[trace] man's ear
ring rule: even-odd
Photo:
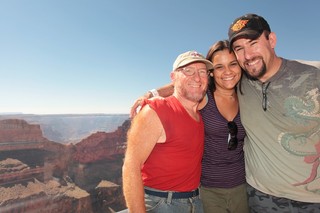
[[[170,74],[171,81],[174,82],[176,77],[175,74],[176,74],[173,70]]]
[[[272,31],[269,35],[269,42],[272,48],[274,49],[276,45],[277,39],[276,34],[273,32]]]

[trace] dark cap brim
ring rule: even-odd
[[[230,48],[232,48],[233,42],[238,39],[242,38],[255,40],[256,39],[262,34],[263,30],[262,31],[250,30],[245,30],[234,34],[229,40],[230,44]]]

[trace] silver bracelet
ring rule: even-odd
[[[152,97],[158,97],[159,95],[158,91],[156,89],[152,89],[148,91],[152,94]]]

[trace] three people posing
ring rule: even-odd
[[[245,74],[239,86],[243,93],[238,93],[239,102],[242,122],[247,134],[244,145],[246,168],[246,178],[249,185],[248,189],[249,203],[252,212],[316,212],[320,210],[320,178],[319,174],[320,146],[320,125],[319,94],[320,70],[312,66],[278,57],[275,52],[276,40],[276,34],[272,32],[268,23],[263,17],[253,14],[248,14],[235,19],[229,29],[229,36],[230,46]],[[164,89],[159,88],[158,93],[162,96],[167,96],[166,92],[173,86],[169,86]],[[235,133],[230,131],[230,135],[235,137]],[[213,97],[218,100],[213,91]],[[206,196],[203,196],[205,206]],[[216,120],[212,119],[213,125]],[[210,93],[207,94],[208,101]]]

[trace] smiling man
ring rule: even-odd
[[[204,126],[202,118],[197,109],[199,103],[205,95],[208,83],[208,73],[213,67],[212,63],[200,54],[194,51],[189,51],[178,56],[173,66],[171,77],[174,87],[174,91],[173,95],[163,99],[145,100],[141,105],[141,110],[135,117],[128,133],[127,148],[123,169],[123,189],[127,205],[130,213],[155,212],[159,213],[164,212],[169,213],[184,212],[203,213],[203,208],[199,196],[199,189],[201,169],[201,165],[204,143]]]
[[[299,212],[303,213],[320,212],[320,175],[319,171],[320,151],[320,87],[320,70],[315,67],[278,57],[275,52],[277,39],[275,33],[271,31],[270,26],[264,18],[255,14],[247,14],[234,20],[229,29],[229,37],[230,45],[236,56],[240,66],[244,69],[245,76],[242,80],[242,92],[239,96],[241,119],[247,134],[244,148],[246,172],[246,178],[249,185],[248,189],[249,203],[252,212]]]

